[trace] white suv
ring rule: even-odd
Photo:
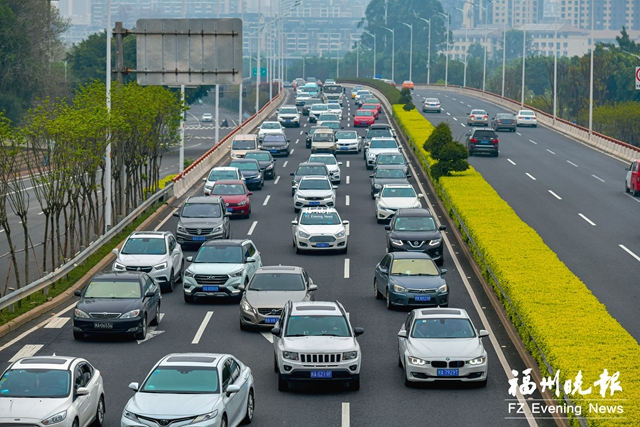
[[[398,209],[411,209],[422,208],[420,200],[424,195],[416,193],[412,185],[408,184],[387,184],[383,186],[379,193],[375,194],[376,201],[375,204],[375,211],[377,222],[381,223],[391,218],[396,213]]]
[[[279,374],[278,383],[278,391],[288,391],[289,382],[322,380],[344,382],[348,382],[351,390],[359,390],[360,384],[361,350],[356,338],[365,331],[361,328],[351,326],[348,316],[340,302],[319,301],[295,302],[289,301],[285,306],[279,319],[272,330],[274,349],[274,370]]]
[[[294,203],[294,209],[296,213],[303,207],[316,206],[334,207],[335,203],[337,186],[332,185],[330,179],[326,176],[303,176],[295,191],[293,199]]]
[[[287,126],[300,127],[300,114],[296,106],[285,105],[278,110],[277,119],[280,124],[285,127]]]

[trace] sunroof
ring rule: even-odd
[[[213,363],[216,359],[215,357],[203,356],[174,356],[167,359],[167,362],[174,363]]]
[[[28,358],[30,359],[25,359],[20,362],[22,364],[49,364],[62,365],[68,362],[67,361],[66,359],[56,358]]]
[[[434,309],[430,310],[425,310],[420,312],[424,315],[459,315],[462,313],[458,310],[452,309]]]
[[[304,306],[300,306],[296,307],[296,310],[301,311],[312,311],[323,310],[330,311],[334,311],[337,309],[333,306],[329,306],[313,305],[306,305]]]

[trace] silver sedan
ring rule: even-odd
[[[488,113],[484,110],[478,109],[474,109],[468,114],[467,125],[470,126],[474,126],[478,125],[485,126],[489,126],[489,118]]]

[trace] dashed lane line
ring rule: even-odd
[[[605,180],[602,180],[604,179],[598,177],[598,176],[592,174],[592,178],[593,177],[602,182],[605,182]]]
[[[635,253],[630,250],[625,246],[621,244],[619,244],[619,247],[623,249],[626,252],[633,257],[638,261],[640,261],[640,256],[636,255]]]
[[[350,184],[350,176],[346,176],[346,184]]]
[[[267,196],[264,201],[263,204],[263,206],[266,206],[268,203],[270,199],[270,195],[267,195]]]
[[[212,316],[215,313],[212,311],[208,311],[203,320],[195,335],[193,341],[192,339],[192,344],[198,344],[207,326],[210,321]]]
[[[555,155],[556,153],[551,150],[547,149],[545,150],[548,151],[550,153]]]
[[[578,165],[568,160],[567,159],[567,163],[568,163],[575,167],[578,167]]]
[[[273,183],[274,185],[277,184],[278,184],[280,177],[281,176],[277,176]]]
[[[537,145],[537,142],[533,141],[534,140],[529,139],[529,143],[530,142]]]
[[[22,358],[26,357],[30,357],[36,354],[43,346],[44,345],[38,344],[34,345],[26,345],[21,348],[10,360],[9,358],[9,362],[14,362]]]
[[[584,215],[581,213],[577,214],[582,218],[588,223],[593,226],[596,226],[596,224]]]
[[[342,410],[341,427],[350,427],[350,403],[346,402],[342,402]]]
[[[506,160],[512,164],[512,165],[516,165],[516,163],[510,159],[508,159]]]
[[[532,174],[526,173],[526,175],[530,178],[535,181],[537,179],[531,175]]]
[[[344,278],[347,279],[350,277],[350,259],[348,258],[347,257],[344,261]]]
[[[556,193],[551,190],[548,190],[550,194],[557,198],[558,200],[562,200],[562,198],[556,194]]]
[[[347,195],[345,197],[345,205],[348,206],[350,205],[350,197],[351,196]]]
[[[247,234],[248,235],[252,235],[252,234],[255,229],[257,225],[258,221],[254,221]]]
[[[61,329],[70,319],[70,317],[53,317],[44,327],[45,328]]]
[[[287,166],[288,162],[289,161],[285,161],[283,164],[283,168]]]

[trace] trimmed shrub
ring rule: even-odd
[[[403,110],[406,111],[410,111],[415,109],[416,107],[412,102],[408,102],[403,106]]]
[[[469,154],[468,150],[461,144],[456,141],[452,140],[441,147],[437,153],[437,156],[434,152],[434,158],[438,161],[431,167],[431,172],[434,180],[438,180],[440,177],[449,176],[451,172],[462,172],[467,170],[470,166],[466,159],[468,158]]]
[[[435,153],[439,152],[442,147],[449,142],[453,141],[452,133],[449,125],[445,122],[441,122],[435,127],[434,131],[430,134],[426,140],[423,145],[424,150],[431,153]]]
[[[400,92],[401,97],[400,98],[399,103],[401,104],[405,104],[412,103],[412,99],[411,90],[407,88],[403,88]]]

